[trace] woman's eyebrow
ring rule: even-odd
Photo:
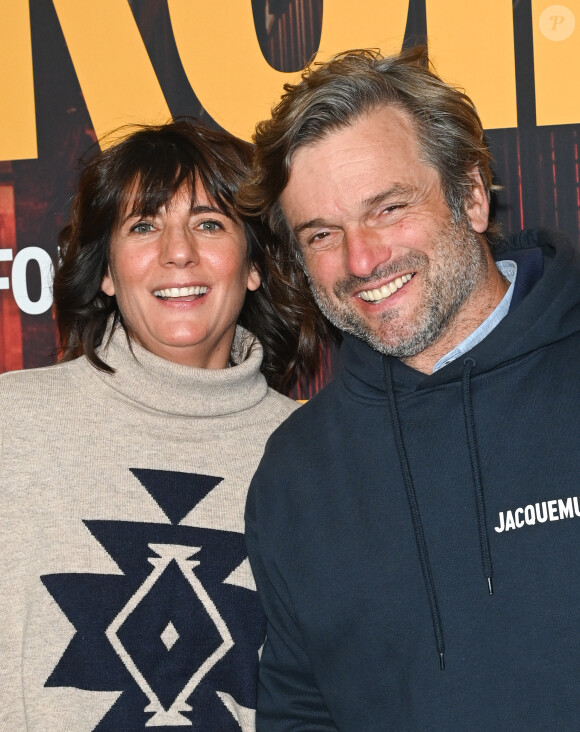
[[[191,209],[191,213],[195,215],[200,214],[208,213],[209,214],[219,214],[224,216],[234,221],[234,217],[227,211],[220,208],[216,205],[214,206],[205,204],[203,205],[193,205]]]

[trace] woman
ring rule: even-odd
[[[83,170],[69,225],[62,232],[53,290],[63,353],[58,366],[0,376],[0,443],[1,491],[0,576],[4,585],[0,603],[0,728],[15,730],[123,730],[183,726],[206,730],[253,729],[257,662],[264,635],[264,624],[243,541],[243,510],[247,488],[269,434],[296,406],[267,385],[288,386],[299,369],[292,357],[297,331],[278,307],[263,260],[263,231],[257,221],[241,218],[234,209],[234,195],[249,166],[249,145],[184,120],[160,127],[143,128],[92,159]]]

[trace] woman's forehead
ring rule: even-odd
[[[222,201],[218,200],[208,192],[200,178],[196,177],[194,181],[186,180],[182,181],[177,188],[170,186],[150,186],[141,178],[135,179],[126,189],[119,219],[123,220],[136,215],[152,215],[163,209],[168,210],[178,203],[181,204],[184,198],[189,199],[192,210],[198,207],[206,207],[218,211],[231,218],[236,218],[233,210]]]

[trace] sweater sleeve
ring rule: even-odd
[[[22,688],[21,659],[23,651],[23,624],[26,614],[22,578],[27,558],[22,550],[25,545],[22,533],[22,516],[18,515],[17,507],[19,503],[11,494],[12,483],[7,477],[5,451],[6,416],[14,412],[7,398],[7,375],[4,375],[0,387],[0,574],[2,585],[0,596],[0,700],[0,730],[17,730],[26,729],[26,719]]]
[[[257,587],[267,616],[267,636],[260,663],[257,708],[257,732],[324,732],[336,729],[311,670],[310,663],[302,642],[301,635],[292,607],[292,601],[269,547],[271,537],[281,536],[277,530],[275,518],[260,510],[260,499],[263,489],[272,484],[271,471],[261,467],[251,485],[246,506],[246,537],[248,552]]]

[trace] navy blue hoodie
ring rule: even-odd
[[[268,638],[262,656],[258,702],[258,730],[340,730],[354,732],[395,730],[580,731],[580,376],[580,257],[563,236],[540,230],[515,238],[514,247],[541,247],[544,273],[526,296],[525,267],[519,269],[516,305],[490,335],[463,357],[429,376],[376,352],[356,338],[346,337],[342,350],[343,369],[336,380],[290,418],[273,434],[250,490],[246,512],[248,551],[268,618]]]

